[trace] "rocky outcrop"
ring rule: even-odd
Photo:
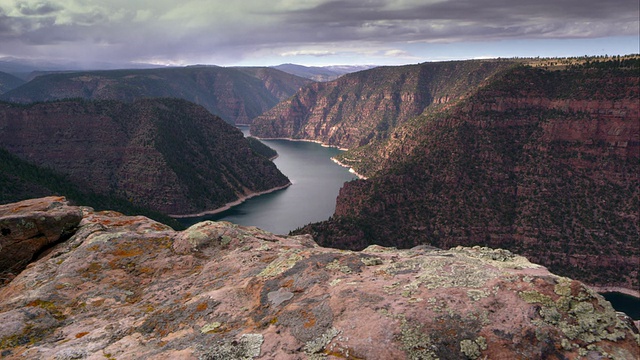
[[[371,244],[405,247],[427,244],[443,248],[478,245],[505,248],[525,256],[559,274],[600,286],[621,286],[637,292],[639,286],[640,238],[638,210],[640,134],[637,69],[608,68],[596,69],[592,68],[549,71],[527,67],[520,67],[509,71],[448,111],[415,118],[412,123],[396,129],[388,141],[343,155],[355,160],[351,164],[357,171],[371,176],[369,180],[346,183],[338,198],[335,217],[329,222],[308,227],[305,231],[312,233],[321,245],[359,250]],[[379,169],[372,174],[365,172],[368,166]]]
[[[2,281],[8,280],[25,268],[35,255],[43,252],[47,247],[51,247],[58,242],[65,240],[75,231],[82,218],[82,213],[78,207],[69,206],[65,199],[60,197],[48,197],[4,205],[0,205],[0,272],[3,276]]]
[[[468,96],[476,88],[501,71],[515,65],[507,61],[469,61],[461,62],[426,63],[417,65],[397,67],[380,67],[365,71],[345,75],[332,82],[311,84],[298,92],[294,96],[253,120],[251,127],[251,134],[263,138],[288,138],[312,140],[345,148],[352,148],[365,145],[373,141],[387,138],[394,128],[423,113],[445,108]]]
[[[271,161],[253,152],[241,131],[208,112],[203,107],[178,99],[149,99],[132,102],[71,100],[27,105],[0,104],[0,145],[15,155],[38,166],[51,168],[65,175],[80,187],[102,195],[113,195],[166,214],[190,214],[216,209],[247,196],[288,185],[289,181]]]
[[[637,328],[594,291],[579,282],[549,273],[546,269],[508,251],[477,247],[442,250],[423,246],[405,250],[372,246],[359,253],[318,247],[309,235],[284,237],[223,222],[201,222],[180,233],[142,217],[128,217],[112,212],[96,212],[82,207],[84,216],[76,233],[0,289],[0,352],[5,359],[139,358],[204,359],[420,359],[443,358],[466,359],[558,359],[597,358],[633,359],[640,356]]]
[[[94,71],[49,74],[40,76],[12,91],[8,92],[0,98],[7,101],[24,103],[57,100],[69,98],[81,98],[97,100],[115,100],[131,102],[137,99],[155,97],[181,98],[201,105],[214,114],[233,124],[249,124],[250,120],[295,93],[298,89],[312,81],[269,68],[252,68],[248,70],[210,66],[195,66],[182,68]]]

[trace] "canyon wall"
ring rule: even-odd
[[[1,100],[24,103],[74,98],[101,100],[117,100],[130,102],[139,98],[163,97],[180,98],[202,105],[214,114],[233,124],[249,124],[251,119],[259,115],[295,93],[298,89],[312,81],[269,68],[227,68],[211,66],[192,66],[194,67],[133,70],[90,71],[65,73],[56,73],[39,76],[27,83],[1,96]]]
[[[507,61],[469,61],[459,62],[426,63],[417,65],[397,67],[380,67],[365,71],[345,75],[336,80],[326,83],[317,83],[307,86],[290,98],[253,120],[251,127],[251,134],[263,138],[288,138],[313,140],[345,148],[352,148],[365,145],[372,141],[387,138],[394,128],[427,111],[444,108],[471,94],[476,87],[484,83],[501,70],[515,65]]]
[[[241,132],[200,106],[179,99],[150,99],[132,102],[72,100],[28,105],[0,104],[0,143],[7,151],[35,165],[50,168],[65,175],[79,186],[99,194],[116,196],[166,214],[189,214],[215,209],[246,195],[288,185],[289,181],[269,160],[254,153]]]
[[[396,129],[389,139],[373,146],[344,154],[352,157],[355,170],[365,174],[367,167],[376,168],[369,179],[347,183],[340,192],[334,217],[328,222],[308,226],[303,232],[310,232],[321,245],[355,249],[374,244],[404,247],[427,244],[447,249],[458,245],[478,245],[505,248],[528,257],[560,274],[598,285],[617,285],[638,291],[638,265],[640,261],[639,204],[639,126],[639,79],[637,69],[609,68],[580,68],[552,71],[522,66],[509,70],[455,106],[444,111],[423,115]]]

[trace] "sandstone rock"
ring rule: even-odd
[[[82,218],[82,212],[79,207],[70,206],[64,197],[48,197],[39,199],[29,200],[0,206],[0,273],[4,273],[8,276],[18,273],[31,261],[33,257],[47,247],[68,237],[75,229]]]
[[[272,162],[254,153],[241,132],[204,108],[184,100],[163,98],[138,100],[131,103],[115,101],[86,101],[78,99],[23,105],[0,103],[0,145],[10,153],[34,165],[51,169],[67,177],[69,181],[84,192],[127,199],[130,203],[166,214],[188,215],[217,209],[247,196],[285,186],[290,182]]]
[[[394,129],[392,138],[341,154],[351,160],[338,159],[370,179],[345,183],[338,196],[335,215],[328,221],[311,225],[300,231],[311,233],[320,245],[357,250],[372,244],[405,248],[424,243],[446,249],[458,245],[469,246],[478,245],[511,250],[547,267],[556,274],[573,278],[595,286],[618,286],[636,292],[640,289],[640,237],[638,197],[640,186],[640,113],[638,68],[576,69],[549,71],[528,67],[518,67],[502,73],[461,102],[445,111],[426,114]]]
[[[42,74],[28,83],[16,89],[21,82],[10,84],[6,78],[7,74],[0,73],[0,93],[13,89],[0,97],[4,101],[28,103],[74,98],[81,98],[97,100],[118,100],[127,102],[149,97],[180,98],[202,105],[210,112],[217,115],[231,123],[246,124],[253,118],[294,94],[298,89],[312,81],[270,68],[237,68],[210,66],[175,67],[159,69],[139,69],[104,71],[91,71],[67,73]]]
[[[637,330],[631,323],[619,319],[609,303],[582,283],[551,274],[547,270],[505,250],[457,247],[446,251],[423,246],[406,250],[371,246],[359,253],[319,247],[306,236],[279,237],[252,227],[241,227],[225,222],[205,222],[180,233],[143,217],[127,217],[117,213],[87,211],[76,233],[0,289],[0,319],[9,324],[0,330],[0,353],[6,359],[137,358],[188,359],[466,359],[606,358],[633,359],[640,355]]]

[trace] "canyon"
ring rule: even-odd
[[[232,124],[247,124],[255,117],[292,95],[301,87],[313,81],[270,68],[229,68],[213,66],[192,66],[168,68],[119,70],[57,72],[40,75],[25,84],[0,95],[0,100],[21,103],[39,102],[75,98],[98,100],[116,100],[128,102],[144,98],[179,98],[202,105],[212,113]]]
[[[445,248],[476,245],[505,248],[527,257],[550,268],[554,272],[599,286],[616,285],[637,293],[639,285],[640,237],[638,222],[639,174],[639,85],[636,61],[587,64],[551,69],[506,61],[433,64],[428,63],[393,69],[378,68],[345,76],[333,82],[314,85],[254,120],[251,130],[256,136],[304,138],[351,148],[337,159],[368,179],[346,183],[338,197],[335,215],[329,221],[310,225],[296,233],[311,233],[320,245],[348,249],[362,249],[372,244],[408,248],[422,244]],[[424,81],[421,87],[409,74],[441,73],[445,68],[470,70],[449,73],[450,89],[464,83],[464,91],[433,92],[422,89],[441,88],[438,82]],[[390,108],[398,123],[391,127],[380,126],[384,118],[369,114],[377,109],[378,116]],[[413,89],[405,93],[396,91],[395,103],[385,94],[388,88],[404,88]],[[365,95],[356,96],[356,89],[368,89]],[[355,126],[360,118],[364,121],[363,127]]]
[[[127,103],[116,101],[91,101],[78,99],[25,105],[0,103],[0,142],[5,150],[31,164],[53,170],[63,175],[80,188],[105,196],[112,196],[128,200],[132,204],[148,208],[164,214],[189,214],[215,209],[246,196],[287,186],[290,182],[268,159],[256,153],[240,131],[198,105],[179,99],[146,99]]]

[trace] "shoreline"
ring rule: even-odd
[[[342,163],[335,158],[333,157],[330,159],[335,163],[343,167],[348,168],[349,168],[349,172],[355,175],[360,179],[363,180],[367,180],[367,177],[364,176],[358,173],[351,167]]]
[[[251,136],[260,140],[284,140],[293,141],[306,142],[310,142],[319,144],[324,147],[327,147],[336,148],[342,151],[346,151],[350,150],[348,148],[344,148],[334,145],[326,144],[321,141],[317,140],[303,139],[298,139],[281,137],[275,138],[263,138],[252,135]]]
[[[597,292],[601,294],[601,293],[612,292],[617,292],[621,293],[638,298],[640,298],[640,291],[632,289],[614,286],[589,286]]]
[[[342,148],[338,146],[326,144],[320,141],[316,140],[303,139],[283,138],[285,137],[277,138],[262,138],[251,135],[260,140],[284,140],[291,141],[310,142],[319,144],[324,147],[329,147],[336,148],[342,151],[348,151],[348,148]],[[359,179],[363,180],[367,180],[368,178],[362,175],[357,172],[351,167],[347,165],[342,163],[333,157],[329,158],[335,163],[343,167],[348,168],[350,173],[354,174]]]
[[[255,192],[245,196],[242,196],[236,200],[232,202],[227,203],[221,207],[215,209],[193,214],[167,215],[175,219],[191,218],[195,217],[199,217],[216,214],[227,210],[235,206],[239,205],[247,200],[257,196],[263,195],[287,188],[293,184],[290,181],[288,184],[263,191],[259,192]]]

